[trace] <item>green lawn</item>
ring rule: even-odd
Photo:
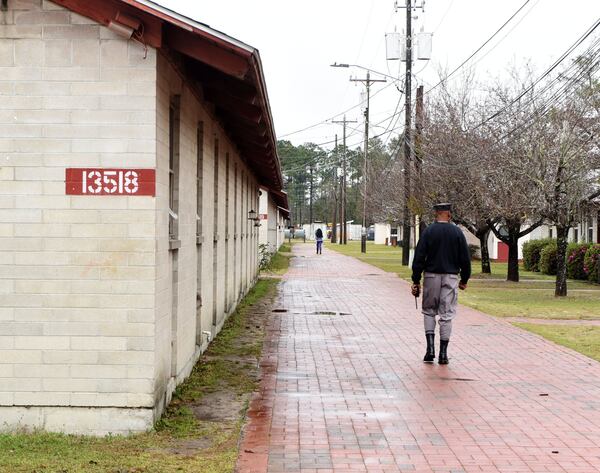
[[[557,319],[585,319],[600,318],[600,286],[581,281],[569,281],[569,296],[565,298],[554,298],[554,277],[520,269],[520,283],[506,282],[507,263],[492,263],[492,275],[481,274],[481,266],[479,261],[473,261],[473,276],[466,291],[460,293],[459,298],[461,303],[495,316],[504,317],[518,316],[523,317]],[[410,279],[410,268],[401,265],[402,249],[368,243],[366,255],[360,252],[360,242],[351,241],[346,245],[328,244],[328,248],[359,259],[387,271],[396,273],[404,279]]]
[[[270,274],[281,275],[288,271],[290,259],[292,258],[291,247],[293,243],[284,243],[276,253],[274,253],[268,265],[264,271],[266,277]]]
[[[472,275],[473,279],[506,279],[508,267],[508,263],[492,263],[491,266],[492,274],[487,274],[481,273],[481,261],[474,260],[472,263]],[[529,271],[525,271],[521,264],[519,274],[520,280],[545,280],[552,281],[554,280],[554,276],[547,275]]]
[[[600,319],[600,290],[586,291],[571,291],[566,298],[555,298],[553,289],[546,289],[530,288],[534,284],[520,283],[507,283],[505,287],[498,286],[490,288],[479,288],[476,283],[469,285],[468,289],[459,295],[459,301],[463,304],[489,314],[501,317],[523,317],[553,319]],[[515,289],[514,285],[522,285]]]
[[[516,323],[515,325],[539,335],[549,340],[577,351],[600,362],[600,326],[576,326],[554,325],[548,325],[521,323]]]
[[[400,247],[393,247],[381,245],[375,245],[371,242],[367,242],[367,250],[365,254],[360,253],[361,246],[359,241],[350,241],[347,245],[333,244],[325,242],[326,248],[332,249],[348,256],[351,256],[389,272],[397,273],[401,278],[409,279],[411,273],[408,267],[402,265],[402,251]]]

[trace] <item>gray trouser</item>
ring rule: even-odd
[[[424,316],[424,327],[426,333],[434,333],[436,324],[436,315],[439,315],[440,335],[440,340],[449,340],[452,332],[452,321],[456,314],[456,309],[458,294],[458,286],[459,280],[457,275],[453,274],[446,274],[424,273],[423,293],[422,312]]]

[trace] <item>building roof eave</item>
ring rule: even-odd
[[[137,39],[148,45],[171,54],[175,52],[187,58],[188,63],[199,67],[190,67],[190,79],[203,87],[207,71],[212,78],[212,87],[222,87],[217,92],[231,94],[229,106],[223,101],[219,117],[242,154],[242,159],[246,161],[260,182],[278,190],[282,189],[283,181],[280,162],[277,154],[276,137],[260,55],[257,49],[207,25],[184,16],[150,0],[106,0],[91,2],[84,0],[52,0],[60,5],[106,26],[121,13],[139,20],[143,27],[143,36]],[[214,97],[212,102],[218,109],[220,97]],[[230,105],[240,103],[239,114]],[[228,79],[228,86],[219,85]]]

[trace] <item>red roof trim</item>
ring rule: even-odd
[[[254,151],[241,157],[247,159],[266,185],[280,190],[283,184],[279,159],[277,155],[276,140],[271,112],[259,54],[257,50],[235,39],[192,20],[186,21],[184,17],[150,1],[128,0],[52,0],[56,3],[68,9],[106,25],[120,13],[138,20],[144,25],[144,41],[150,46],[160,49],[173,50],[196,61],[207,65],[236,80],[240,87],[239,95],[243,97],[247,88],[244,84],[250,85],[256,90],[257,94],[240,103],[240,113],[236,114],[230,104],[224,103],[224,108],[229,108],[226,122],[232,135],[238,137],[236,144],[241,151],[255,147],[256,143],[265,141],[266,148],[261,151],[259,157]],[[193,77],[202,85],[202,77]],[[219,106],[219,97],[215,97],[215,106]],[[236,90],[233,86],[231,95],[236,96]]]

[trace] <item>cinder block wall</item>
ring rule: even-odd
[[[116,37],[111,31],[49,2],[38,0],[8,0],[8,11],[0,12],[0,407],[1,428],[22,424],[54,430],[101,433],[143,429],[152,423],[154,400],[154,369],[155,237],[156,215],[153,197],[85,197],[65,195],[65,167],[156,167],[156,53],[150,49],[146,59],[139,44]],[[92,413],[88,407],[104,408],[101,413]]]
[[[114,35],[111,31],[45,0],[8,0],[8,11],[0,13],[0,430],[24,426],[64,432],[100,434],[138,431],[150,428],[169,400],[174,387],[188,375],[198,356],[216,334],[257,276],[257,229],[247,220],[248,210],[258,208],[257,182],[219,123],[163,55],[149,48],[146,58],[142,46]],[[106,167],[157,168],[157,197],[98,197],[65,195],[65,171],[69,167]],[[180,95],[178,249],[169,249],[169,104],[173,95]],[[203,122],[202,206],[200,239],[196,233],[197,123]],[[215,162],[219,193],[215,195]],[[215,161],[215,139],[220,143]]]
[[[159,413],[165,407],[175,386],[188,376],[200,353],[221,329],[225,320],[255,281],[257,268],[258,229],[246,218],[250,209],[257,210],[258,188],[255,179],[224,130],[205,104],[189,86],[164,55],[158,54],[157,104],[157,253],[155,362],[157,369],[154,393]],[[178,171],[177,248],[169,249],[169,107],[176,95],[180,102],[179,123]],[[197,208],[198,145],[202,145],[202,208]],[[203,139],[199,144],[197,129],[202,123]],[[201,232],[197,234],[197,217],[201,222]]]

